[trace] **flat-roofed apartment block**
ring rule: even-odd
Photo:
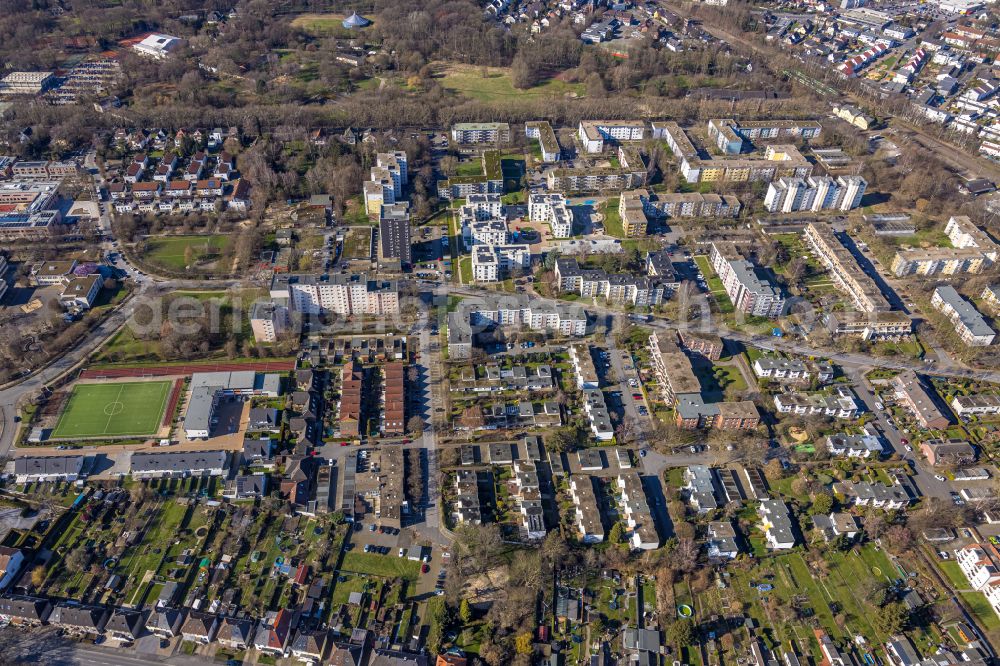
[[[560,160],[561,154],[561,150],[554,131],[548,121],[534,121],[525,123],[525,129],[526,137],[538,140],[543,163],[544,162],[555,162]]]
[[[570,494],[574,504],[574,524],[577,529],[578,537],[583,543],[599,543],[604,541],[605,533],[599,505],[591,477],[582,475],[571,475],[570,480]]]
[[[843,335],[858,336],[865,340],[898,339],[911,333],[912,329],[912,321],[906,314],[900,311],[861,312],[851,311],[837,311],[824,315],[824,320],[829,331],[836,336]]]
[[[632,550],[651,550],[659,547],[660,542],[640,476],[634,472],[620,472],[616,479],[621,496],[620,503],[625,524],[629,531],[627,538]]]
[[[375,217],[379,216],[384,205],[390,205],[395,203],[395,198],[391,178],[378,181],[366,181],[363,185],[363,191],[365,203],[366,214],[371,217]]]
[[[465,203],[459,210],[460,217],[469,220],[484,221],[498,219],[503,215],[503,207],[501,194],[493,192],[494,193],[473,194],[466,198]],[[504,218],[503,222],[507,222]]]
[[[526,327],[536,331],[545,331],[566,336],[579,337],[586,334],[587,324],[587,312],[581,307],[573,304],[530,302],[520,295],[482,300],[478,303],[465,302],[459,306],[459,310],[448,315],[448,342],[449,356],[453,358],[471,358],[473,331],[477,332],[495,325],[500,326]]]
[[[256,342],[274,342],[287,330],[290,323],[288,308],[278,303],[272,302],[256,302],[251,309],[249,317],[252,331]]]
[[[783,177],[771,182],[764,200],[765,209],[773,213],[786,213],[808,211],[817,212],[823,210],[851,210],[860,205],[861,199],[867,186],[867,181],[858,176],[840,176],[835,180],[828,176],[810,176],[806,178]]]
[[[403,151],[391,151],[393,152],[378,153],[376,157],[376,168],[384,169],[393,182],[394,194],[397,199],[402,197],[403,189],[408,183],[408,162],[406,153]],[[372,180],[377,180],[373,176]]]
[[[500,150],[485,150],[482,155],[483,174],[479,175],[455,176],[438,182],[438,196],[444,199],[468,198],[473,195],[482,194],[503,193],[504,183]]]
[[[409,266],[412,262],[412,238],[408,205],[404,203],[399,203],[392,205],[382,206],[379,225],[379,255],[381,259],[398,259],[403,267]]]
[[[461,144],[486,144],[509,143],[512,138],[509,123],[493,122],[483,123],[457,123],[452,126],[451,135],[452,140]]]
[[[729,520],[713,521],[708,524],[706,536],[706,551],[709,558],[718,559],[735,559],[739,553],[736,529]]]
[[[733,119],[709,119],[707,127],[709,137],[721,151],[727,154],[738,154],[742,151],[744,142],[761,139],[809,139],[818,137],[822,130],[822,125],[815,121],[779,120],[737,121]]]
[[[335,274],[327,277],[295,274],[276,274],[272,280],[270,295],[273,299],[286,298],[295,311],[310,315],[330,314],[353,315],[372,315],[383,316],[399,313],[398,286],[395,281],[376,280],[364,275]]]
[[[916,248],[897,251],[891,269],[896,276],[915,275],[938,275],[978,274],[991,267],[995,264],[1000,253],[1000,246],[983,230],[976,226],[968,216],[951,216],[945,228],[945,232],[952,244],[952,248],[934,248],[930,249]]]
[[[555,169],[548,171],[547,184],[549,190],[554,191],[574,192],[621,191],[645,186],[647,181],[647,173],[645,167],[627,167],[623,164],[621,170],[612,167],[600,168],[576,169]]]
[[[594,121],[581,121],[578,128],[578,136],[582,146],[587,153],[599,153],[603,151],[605,142],[617,144],[626,141],[641,141],[645,139],[647,128],[646,121],[592,120]]]
[[[934,291],[931,301],[932,306],[947,316],[954,326],[956,332],[964,343],[969,346],[989,346],[994,340],[996,333],[989,325],[983,316],[969,301],[964,298],[950,285],[938,286]]]
[[[826,223],[814,222],[807,225],[804,232],[806,240],[823,264],[830,272],[838,288],[845,292],[859,310],[863,312],[887,312],[891,310],[891,306],[874,280],[862,270],[851,253],[836,236],[831,228]]]
[[[756,316],[774,318],[781,316],[786,302],[779,288],[771,284],[752,264],[736,251],[735,246],[729,243],[716,242],[711,245],[710,259],[713,267],[719,276],[733,305],[737,310]]]
[[[678,347],[676,331],[658,331],[650,336],[650,347],[654,371],[665,402],[669,406],[674,408],[676,423],[681,428],[751,429],[759,425],[760,417],[758,410],[752,401],[707,403],[701,394],[701,385],[693,370],[690,358]]]
[[[912,414],[919,425],[926,429],[945,429],[950,425],[951,419],[940,409],[933,390],[923,383],[920,376],[911,370],[904,370],[892,379],[891,383],[897,398]]]
[[[775,144],[767,147],[763,158],[751,157],[702,158],[680,126],[671,122],[653,123],[654,138],[664,138],[677,160],[684,179],[689,183],[721,181],[743,182],[748,181],[761,181],[768,182],[781,177],[791,177],[806,178],[812,174],[813,165],[791,144]]]
[[[471,262],[474,282],[485,283],[496,282],[507,278],[515,271],[523,271],[529,269],[531,262],[530,245],[474,245]]]
[[[714,334],[688,330],[679,331],[680,344],[687,351],[698,354],[709,360],[719,360],[724,350],[724,343],[721,337]]]
[[[572,236],[573,222],[573,212],[566,202],[565,195],[558,193],[533,193],[529,195],[529,217],[531,221],[548,223],[550,227],[553,238],[567,238]]]
[[[1000,285],[988,285],[983,290],[980,297],[984,304],[994,313],[1000,312]]]
[[[679,394],[674,408],[676,426],[687,429],[708,428],[724,430],[749,430],[757,427],[760,422],[760,415],[755,404],[749,400],[740,401],[708,403],[700,393]]]
[[[674,407],[678,395],[687,394],[701,394],[701,385],[691,366],[690,360],[677,343],[677,335],[675,331],[655,331],[649,338],[653,366],[664,401],[668,407]]]
[[[648,231],[648,221],[645,211],[645,207],[642,199],[647,193],[643,190],[634,190],[621,193],[618,210],[625,237],[630,238],[647,236]]]
[[[608,274],[602,270],[583,270],[574,258],[560,258],[556,260],[555,274],[560,290],[576,292],[585,297],[596,298],[606,298],[615,303],[625,303],[640,307],[657,305],[672,294],[675,283],[665,283],[645,277],[626,274]]]
[[[668,218],[729,218],[738,216],[742,208],[742,204],[736,196],[711,193],[694,193],[681,193],[657,194],[647,202],[647,209],[652,208],[656,215]]]

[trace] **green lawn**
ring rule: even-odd
[[[459,259],[459,273],[462,284],[473,284],[473,279],[472,261],[471,257],[463,257]]]
[[[119,382],[77,385],[70,396],[53,433],[53,438],[150,435],[155,434],[161,425],[172,383],[168,381],[151,382]]]
[[[951,560],[947,561],[942,561],[938,562],[939,568],[945,575],[953,587],[957,590],[969,589],[971,587],[968,581],[962,572],[957,562]]]
[[[420,570],[420,563],[403,558],[396,557],[394,553],[387,555],[379,555],[364,553],[349,552],[345,553],[341,567],[343,571],[362,573],[379,576],[386,578],[400,578],[411,581],[416,580]]]
[[[603,224],[605,229],[605,233],[616,238],[625,238],[625,234],[620,214],[618,209],[619,205],[619,198],[613,198],[600,205],[599,211],[603,216]]]
[[[483,176],[483,168],[481,159],[471,159],[473,160],[463,161],[457,165],[455,171],[455,176],[463,177],[464,176]]]
[[[364,592],[369,584],[369,579],[356,576],[349,576],[342,582],[337,581],[332,596],[331,603],[335,608],[348,602],[350,594],[354,592]]]
[[[221,235],[193,236],[170,236],[148,240],[144,259],[149,263],[175,270],[184,270],[188,265],[188,255],[187,248],[191,248],[190,258],[191,264],[195,265],[216,259],[228,241],[228,237]]]
[[[1000,619],[990,605],[985,596],[982,592],[961,592],[959,595],[965,604],[972,612],[981,625],[989,632],[1000,630]]]
[[[439,82],[443,88],[459,93],[467,97],[486,102],[506,100],[512,101],[548,97],[563,96],[569,93],[579,96],[583,95],[585,87],[583,84],[571,84],[555,79],[550,79],[528,89],[518,90],[513,86],[508,68],[487,68],[459,65],[448,65],[439,75]]]

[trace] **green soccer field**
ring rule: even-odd
[[[172,385],[170,381],[153,382],[117,382],[94,384],[80,384],[74,387],[52,435],[54,439],[82,437],[154,435],[159,429]]]

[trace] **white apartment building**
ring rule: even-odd
[[[602,270],[583,270],[574,258],[560,258],[556,260],[555,274],[561,291],[572,291],[589,298],[606,298],[613,302],[630,304],[639,307],[653,306],[663,302],[670,294],[665,284],[654,281],[647,277],[640,277],[624,274],[608,274]]]
[[[581,121],[578,128],[578,137],[586,153],[599,153],[603,151],[605,141],[616,143],[627,141],[642,141],[645,137],[647,125],[644,121],[630,121],[597,120],[593,121]]]
[[[316,276],[281,274],[274,277],[269,295],[274,299],[287,299],[295,311],[310,315],[328,314],[385,316],[399,313],[398,287],[394,281],[382,281],[369,279],[363,275],[332,275],[327,279],[320,279]]]
[[[476,282],[496,282],[509,276],[513,271],[529,269],[531,264],[530,246],[522,244],[512,245],[474,245],[472,255],[473,276]]]
[[[968,346],[989,346],[994,340],[996,333],[971,303],[965,299],[950,285],[944,285],[936,288],[931,300],[931,305],[947,316],[952,323],[961,340]]]
[[[710,257],[714,269],[719,276],[733,305],[737,310],[756,316],[774,318],[781,316],[786,301],[781,294],[780,289],[772,285],[758,275],[752,264],[737,253],[729,246],[713,242]]]
[[[250,322],[255,341],[260,342],[273,342],[288,329],[289,322],[289,315],[287,307],[273,302],[258,302],[253,305],[250,314]]]
[[[488,122],[486,123],[457,123],[452,126],[451,136],[453,141],[463,144],[482,144],[509,143],[511,138],[509,123]]]
[[[462,231],[464,244],[470,248],[479,245],[507,245],[510,241],[510,233],[506,220],[500,219],[463,221]]]
[[[565,195],[558,193],[532,193],[529,197],[529,217],[530,221],[549,223],[553,238],[567,238],[572,236],[573,216],[572,211],[566,203]]]
[[[403,151],[392,151],[394,152],[378,153],[376,157],[376,168],[385,169],[389,174],[393,182],[394,195],[396,199],[401,198],[403,189],[408,183],[408,165],[406,153]]]
[[[393,179],[388,178],[378,181],[366,181],[363,185],[363,191],[365,202],[365,206],[367,215],[374,217],[380,216],[383,205],[393,205],[396,201],[392,180]]]
[[[503,213],[503,207],[500,193],[480,193],[478,194],[471,194],[466,198],[466,202],[461,208],[459,212],[461,220],[483,220],[498,219],[502,217]]]
[[[985,545],[971,544],[965,547],[955,550],[955,560],[973,589],[982,590],[988,586],[1000,585],[1000,571],[987,551]]]

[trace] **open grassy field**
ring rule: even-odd
[[[292,26],[317,35],[342,37],[357,36],[359,31],[343,28],[343,21],[350,13],[304,13],[294,18],[291,22]],[[373,20],[370,15],[364,14],[365,18]]]
[[[491,67],[485,68],[467,65],[451,64],[437,68],[437,75],[443,87],[468,97],[482,101],[525,99],[562,96],[569,94],[576,96],[582,96],[584,92],[584,84],[571,84],[555,79],[550,79],[537,86],[524,90],[517,90],[512,84],[509,68],[501,68]]]
[[[191,247],[191,264],[197,264],[213,260],[220,254],[227,241],[227,237],[220,235],[193,236],[175,236],[158,238],[149,240],[144,258],[149,263],[175,270],[183,270],[188,266],[187,257],[187,248]]]
[[[348,552],[344,556],[341,568],[344,571],[369,574],[386,578],[399,578],[410,581],[416,580],[420,570],[420,564],[411,560],[397,557],[392,554],[385,556],[366,553]]]
[[[53,438],[150,435],[156,433],[161,423],[172,383],[168,381],[152,382],[118,382],[95,384],[80,384],[75,387],[61,415],[53,434]]]

